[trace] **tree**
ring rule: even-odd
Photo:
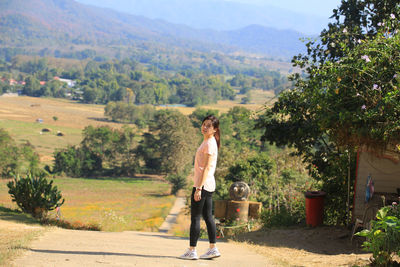
[[[185,172],[187,167],[192,165],[195,150],[199,140],[200,140],[196,134],[196,129],[194,129],[189,119],[178,111],[172,110],[160,110],[155,116],[149,127],[150,133],[144,136],[144,139],[140,146],[139,151],[146,162],[146,166],[156,167],[153,163],[158,162],[158,168],[161,172],[169,174],[181,174]]]
[[[344,177],[354,177],[355,153],[358,147],[365,145],[377,148],[384,148],[387,143],[399,141],[399,98],[397,73],[399,73],[399,51],[398,20],[400,13],[400,5],[398,1],[358,0],[344,0],[338,10],[334,10],[335,23],[329,24],[328,29],[322,31],[320,36],[321,42],[307,42],[308,54],[293,57],[293,64],[304,69],[306,77],[295,74],[292,78],[296,88],[282,93],[272,108],[268,108],[260,119],[258,125],[264,129],[263,140],[282,145],[293,146],[309,165],[310,171],[315,165],[319,172],[312,172],[315,178],[323,181],[323,189],[328,192],[327,209],[331,219],[337,223],[345,223],[350,202],[350,195],[353,179],[346,181]]]
[[[30,96],[35,96],[39,94],[40,90],[40,85],[39,80],[38,80],[33,76],[28,76],[25,80],[25,84],[23,88],[23,94]]]
[[[98,98],[98,93],[96,89],[95,88],[85,87],[84,88],[83,95],[83,99],[84,103],[95,103],[97,98]]]
[[[271,181],[269,181],[269,177],[271,174],[273,164],[268,155],[264,153],[261,153],[254,156],[250,157],[246,159],[236,161],[229,169],[229,172],[225,179],[226,182],[233,182],[242,181],[248,184],[250,188],[251,192],[251,198],[255,200],[265,202],[267,198],[268,189],[270,189],[271,185]]]
[[[16,171],[19,166],[19,155],[18,148],[14,141],[11,137],[5,130],[0,128],[0,176],[3,177],[10,177]]]

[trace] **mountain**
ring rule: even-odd
[[[135,15],[141,15],[149,18],[158,19],[162,19],[174,23],[187,25],[194,28],[203,29],[208,28],[218,30],[234,30],[255,24],[277,29],[284,30],[289,29],[308,34],[318,34],[328,24],[328,18],[298,13],[284,9],[266,5],[245,3],[245,1],[241,3],[229,1],[215,0],[110,0],[76,0],[79,2],[96,6],[110,8]]]
[[[109,49],[116,46],[127,46],[133,49],[139,47],[146,49],[152,46],[168,49],[176,48],[203,51],[218,51],[228,53],[239,51],[250,53],[257,53],[275,57],[287,59],[304,49],[299,39],[303,35],[295,31],[283,30],[278,30],[257,25],[253,25],[237,30],[227,31],[205,30],[194,29],[187,26],[169,23],[165,21],[150,19],[140,16],[131,15],[104,8],[95,7],[82,4],[72,0],[1,0],[0,5],[0,47],[31,47],[36,48],[57,47],[62,50],[71,45],[78,45],[90,47],[97,46]]]

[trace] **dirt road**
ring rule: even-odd
[[[220,258],[209,260],[202,260],[190,261],[178,259],[177,256],[181,255],[188,246],[188,239],[176,237],[161,233],[133,232],[102,232],[69,230],[58,228],[47,232],[37,240],[33,242],[27,252],[12,262],[13,266],[33,266],[37,267],[42,266],[148,266],[156,267],[163,266],[226,266],[230,267],[239,266],[257,267],[274,266],[267,258],[256,253],[245,247],[231,243],[221,242],[217,244],[222,255]],[[198,243],[198,253],[203,254],[208,246],[207,241],[203,240]]]

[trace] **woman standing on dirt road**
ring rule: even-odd
[[[220,144],[220,138],[219,121],[214,115],[210,115],[203,119],[201,129],[204,138],[195,155],[194,172],[194,184],[191,196],[191,215],[190,238],[190,246],[180,258],[194,260],[198,259],[196,248],[197,243],[200,233],[200,219],[202,215],[206,223],[210,246],[206,253],[200,256],[201,259],[209,259],[221,256],[216,246],[216,227],[212,212],[212,195],[216,188],[214,175],[217,162],[218,152]]]

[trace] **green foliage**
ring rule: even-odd
[[[0,129],[0,177],[11,177],[16,174],[24,170],[28,172],[37,172],[39,169],[39,155],[35,151],[33,147],[30,143],[26,143],[18,146],[12,138],[4,129]]]
[[[242,107],[237,106],[232,108],[226,113],[222,114],[220,117],[220,127],[222,135],[221,139],[224,146],[228,146],[233,147],[236,151],[240,151],[243,149],[248,148],[259,151],[264,149],[262,144],[260,141],[262,133],[261,129],[255,129],[256,122],[253,117],[254,114],[249,109]]]
[[[38,173],[42,171],[39,166],[40,160],[38,153],[35,150],[33,146],[28,142],[19,146],[19,159],[21,163],[21,169],[25,169],[28,172],[34,173]]]
[[[69,176],[73,177],[77,177],[88,176],[94,175],[102,170],[102,162],[100,157],[90,151],[84,149],[79,147],[71,146],[54,152],[54,160],[53,173],[64,173]]]
[[[217,110],[200,108],[196,108],[189,116],[189,117],[195,129],[200,129],[202,124],[202,120],[209,115],[215,115],[213,116],[219,117],[219,111]],[[201,134],[201,132],[198,133]]]
[[[182,189],[186,188],[187,184],[187,175],[183,174],[171,174],[167,176],[166,179],[168,181],[172,184],[171,194],[172,194],[176,195],[180,189]]]
[[[259,120],[258,126],[264,129],[262,140],[281,146],[286,145],[294,147],[309,165],[309,170],[318,169],[312,175],[322,183],[323,190],[328,193],[326,206],[330,223],[343,224],[348,216],[347,208],[345,207],[348,185],[351,193],[354,181],[355,155],[358,147],[365,145],[380,151],[385,149],[387,143],[399,141],[399,96],[398,92],[399,82],[397,75],[399,71],[399,47],[398,20],[400,13],[398,1],[356,0],[352,1],[343,1],[338,10],[334,10],[334,23],[329,24],[328,29],[321,31],[321,42],[307,42],[308,54],[294,57],[292,63],[305,71],[306,75],[295,74],[291,78],[295,84],[295,89],[282,92],[272,108],[267,108]],[[351,177],[350,181],[345,181],[349,167]]]
[[[15,202],[22,211],[30,214],[35,218],[42,219],[47,216],[47,212],[60,206],[65,202],[56,186],[53,186],[53,181],[48,182],[43,173],[36,176],[29,174],[25,177],[15,177],[14,180],[7,184],[13,202]]]
[[[225,179],[228,182],[232,183],[238,181],[242,181],[248,184],[250,188],[251,192],[251,198],[255,200],[265,202],[266,198],[265,194],[267,193],[271,181],[268,179],[271,173],[273,166],[273,164],[268,155],[264,153],[260,153],[255,156],[250,157],[245,160],[236,161],[234,165],[229,168],[229,172]]]
[[[18,160],[18,148],[15,143],[13,139],[11,137],[5,130],[1,129],[0,130],[0,176],[3,177],[10,177],[17,169],[19,165]]]
[[[106,106],[104,115],[111,118],[114,122],[132,123],[136,124],[140,128],[145,128],[154,117],[156,110],[154,106],[148,105],[139,105],[141,106],[129,104],[122,102],[109,102]]]
[[[200,139],[197,138],[196,129],[193,128],[192,124],[188,118],[179,112],[174,110],[159,110],[156,114],[153,120],[149,126],[150,133],[144,135],[143,140],[138,148],[138,154],[144,159],[146,169],[162,173],[172,174],[181,173],[185,171],[188,165],[191,165],[197,144]]]
[[[305,217],[304,210],[304,204],[300,205],[304,202],[304,200],[297,203],[301,208],[295,209],[295,212],[287,210],[286,206],[281,207],[277,212],[271,209],[264,209],[261,215],[261,220],[263,224],[263,227],[267,228],[276,227],[286,227],[294,225],[297,225],[303,221]]]
[[[370,230],[366,229],[359,232],[356,235],[368,238],[363,244],[364,249],[373,253],[373,264],[379,266],[391,266],[393,259],[393,254],[396,254],[400,256],[400,219],[399,214],[400,214],[398,205],[391,206],[393,207],[386,206],[382,208],[377,212],[376,219],[372,221]]]
[[[63,172],[71,176],[75,177],[99,175],[132,175],[136,173],[139,167],[138,158],[136,155],[136,149],[137,143],[135,140],[136,136],[132,129],[126,126],[119,130],[104,126],[96,128],[92,126],[88,126],[83,131],[84,137],[79,147],[71,147],[55,152],[55,162],[53,172],[58,173]]]
[[[243,181],[249,184],[251,192],[250,199],[263,203],[264,210],[261,220],[264,226],[267,227],[297,224],[304,220],[305,214],[305,201],[303,193],[311,187],[312,179],[305,174],[305,170],[301,161],[298,157],[294,157],[290,155],[290,150],[281,149],[278,149],[267,152],[257,153],[249,156],[242,159],[234,160],[226,175],[222,181],[218,180],[216,194],[217,198],[226,199],[230,198],[228,190],[231,184],[236,181]]]

